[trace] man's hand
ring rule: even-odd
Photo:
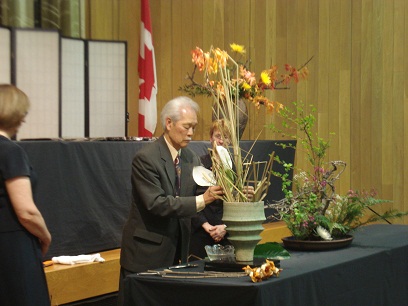
[[[215,200],[221,198],[221,197],[224,193],[222,187],[218,186],[210,186],[205,192],[203,195],[204,199],[206,205],[211,203]]]
[[[254,187],[252,186],[244,186],[243,188],[243,192],[247,197],[249,201],[253,201],[252,200],[254,197]]]

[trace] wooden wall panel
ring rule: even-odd
[[[183,40],[186,38],[184,34],[185,30],[182,24],[183,13],[182,9],[183,3],[186,3],[188,1],[180,0],[171,1],[171,8],[169,11],[171,14],[171,26],[166,33],[171,39],[171,44],[169,50],[172,55],[172,61],[170,64],[172,68],[172,73],[169,80],[164,80],[165,82],[170,80],[171,84],[171,92],[176,95],[181,95],[177,91],[177,84],[184,82],[183,78],[185,71],[182,71],[183,66],[184,58],[188,58],[187,54],[182,50]],[[173,96],[166,99],[160,101],[158,105],[163,106],[166,101],[170,100]],[[165,66],[163,67],[168,67],[164,62]],[[184,53],[187,56],[183,56]],[[160,92],[160,86],[159,89]]]
[[[215,15],[215,5],[214,1],[201,1],[201,4],[196,8],[199,10],[201,9],[203,13],[202,23],[203,27],[202,34],[202,40],[195,41],[194,45],[191,49],[195,48],[197,46],[204,50],[208,50],[212,45],[217,46],[219,40],[217,41],[213,30],[215,22],[216,24]],[[201,109],[201,117],[203,124],[203,131],[201,135],[197,134],[193,137],[198,140],[199,138],[207,140],[209,139],[208,133],[204,132],[204,128],[206,131],[211,125],[212,112],[211,108],[212,102],[205,97],[196,97],[196,101],[200,103]],[[201,74],[197,73],[196,78],[198,80],[202,79]],[[188,71],[191,72],[191,67]],[[232,23],[230,19],[229,23]]]
[[[408,65],[403,65],[407,63],[408,57],[408,49],[407,45],[408,29],[406,20],[408,11],[408,4],[404,2],[394,2],[394,18],[389,20],[393,25],[393,43],[394,49],[389,51],[393,53],[394,62],[389,65],[388,71],[393,70],[392,77],[394,81],[392,92],[392,102],[393,116],[392,121],[393,125],[392,142],[387,148],[389,153],[389,158],[386,162],[393,161],[393,171],[392,178],[388,179],[388,184],[392,190],[394,202],[401,209],[408,210],[408,206],[405,202],[408,198],[404,197],[404,190],[408,181],[406,179],[404,185],[404,174],[408,166],[406,162],[404,166],[404,157],[408,157],[404,149],[404,145],[408,140],[404,131],[408,121],[404,120],[404,113],[408,106],[406,99],[408,94],[407,85],[407,69]],[[401,25],[405,23],[405,28]]]
[[[317,47],[316,52],[312,54],[314,57],[309,67],[311,74],[309,80],[312,76],[316,77],[317,91],[317,96],[311,97],[307,103],[315,104],[318,109],[318,123],[317,133],[327,140],[329,136],[329,112],[328,107],[332,97],[329,96],[329,84],[331,69],[327,69],[330,65],[330,32],[331,16],[330,1],[319,2],[319,6],[316,8],[319,13],[317,30],[319,34],[316,43]],[[320,72],[316,75],[316,71]]]
[[[88,0],[89,4],[90,16],[91,17],[89,21],[90,30],[88,39],[101,40],[110,40],[117,39],[117,32],[113,31],[115,30],[114,24],[119,20],[119,14],[115,8],[120,3],[114,0]],[[123,0],[119,1],[123,3]]]
[[[361,65],[362,61],[361,55],[362,43],[362,25],[361,21],[362,7],[361,1],[352,1],[352,10],[351,21],[353,32],[353,37],[350,43],[351,45],[351,88],[350,127],[351,153],[350,151],[349,169],[351,176],[350,186],[357,186],[353,188],[360,188],[361,186],[362,173],[361,158],[363,150],[361,145],[362,133],[360,127],[360,116],[362,109],[360,103],[360,94],[362,83],[361,77],[362,71]]]
[[[192,5],[193,5],[191,13],[193,22],[186,26],[192,27],[192,33],[191,44],[189,49],[193,49],[197,46],[202,47],[205,29],[203,24],[205,11],[204,12],[202,3],[192,0]],[[198,128],[196,135],[202,135],[201,138],[205,140],[209,139],[209,134],[208,132],[211,126],[211,110],[208,106],[209,100],[200,96],[195,99],[200,105],[201,110],[199,117],[199,122],[202,122]],[[193,64],[190,56],[180,56],[185,59],[184,79],[187,77],[187,73],[191,73],[193,68]],[[178,92],[179,96],[186,93]],[[182,80],[185,81],[186,79]]]
[[[383,96],[383,90],[382,85],[384,77],[383,54],[384,48],[382,48],[383,44],[383,36],[384,30],[383,26],[384,22],[383,8],[385,1],[375,1],[372,6],[371,19],[371,27],[370,31],[371,39],[371,45],[368,47],[371,48],[371,54],[370,71],[371,75],[370,79],[371,85],[371,103],[368,101],[371,105],[371,118],[371,134],[372,152],[373,152],[369,166],[372,174],[371,179],[371,186],[379,186],[379,191],[386,196],[388,194],[384,188],[385,184],[381,184],[382,167],[378,167],[377,162],[383,160],[383,150],[381,150],[381,145],[384,140],[383,126],[387,123],[381,119],[381,117],[387,120],[393,120],[386,115],[389,114],[388,110],[383,109],[383,107],[386,103],[386,97]]]
[[[264,24],[264,18],[263,16],[264,12],[259,11],[259,6],[262,10],[264,6],[262,0],[258,2],[256,6],[251,5],[251,0],[245,0],[239,5],[235,5],[233,12],[230,11],[230,6],[225,8],[225,14],[228,14],[230,19],[233,20],[234,27],[232,30],[233,36],[223,36],[226,38],[218,46],[228,51],[230,50],[230,44],[235,43],[244,45],[246,50],[246,58],[253,58],[259,55],[256,42],[256,40],[252,40],[263,36],[264,29],[259,27],[259,22]],[[262,116],[257,116],[257,115],[251,105],[247,105],[248,109],[248,119],[247,128],[242,135],[242,139],[255,139],[257,135],[252,134],[258,124],[262,123]],[[259,68],[263,64],[261,60],[258,62],[254,62],[250,64],[250,68],[257,71],[265,68]],[[253,33],[259,33],[259,35],[253,35]],[[251,117],[254,120],[250,120]]]
[[[128,135],[131,136],[136,136],[137,134],[138,105],[139,89],[138,67],[139,41],[138,39],[140,31],[140,5],[138,1],[130,0],[123,0],[119,2],[119,18],[116,23],[118,26],[118,39],[121,41],[127,41],[127,72],[128,77],[127,92],[128,103],[127,108],[129,114]]]
[[[342,1],[292,0],[150,0],[158,80],[158,112],[168,100],[182,93],[178,89],[183,83],[185,76],[192,70],[190,51],[197,46],[207,51],[211,45],[228,50],[231,42],[243,44],[252,60],[251,67],[257,73],[271,64],[278,64],[281,72],[285,63],[301,66],[309,57],[315,56],[309,66],[310,76],[307,82],[291,86],[291,90],[282,90],[268,93],[269,97],[284,103],[300,100],[317,107],[317,132],[326,139],[333,131],[332,146],[328,157],[334,160],[343,159],[349,164],[337,189],[343,194],[351,187],[358,189],[376,188],[381,197],[392,199],[395,208],[408,210],[408,189],[404,187],[408,181],[408,114],[408,47],[408,3],[404,0],[346,0]],[[128,100],[130,113],[129,136],[137,135],[137,58],[139,41],[140,0],[88,0],[89,18],[87,31],[92,39],[126,39],[128,43]],[[280,119],[268,115],[261,109],[258,113],[249,104],[250,118],[243,139],[254,139],[266,124]],[[200,123],[195,136],[197,140],[208,139],[208,129],[211,123],[211,99],[197,96],[196,100],[201,106]],[[282,137],[265,128],[260,139],[277,139]],[[305,167],[304,154],[298,150],[297,166]],[[159,136],[163,131],[159,125],[154,135]]]
[[[407,45],[408,39],[408,22],[405,22],[403,42],[404,46],[402,60],[395,64],[403,67],[404,79],[399,80],[404,84],[404,99],[403,103],[404,107],[404,120],[403,118],[404,126],[404,130],[402,140],[404,144],[403,146],[404,150],[403,156],[403,160],[399,166],[400,171],[402,171],[404,180],[402,183],[403,186],[408,184],[408,179],[408,124],[404,124],[408,121],[408,96],[407,92],[408,84],[408,79],[407,75],[408,69],[408,49]],[[408,188],[403,188],[403,192],[399,190],[400,201],[398,207],[401,209],[408,210]],[[402,12],[404,12],[405,21],[408,15],[408,6],[405,2],[405,9],[404,7],[403,2],[398,2],[399,6],[398,9]],[[398,25],[402,27],[402,22]],[[407,158],[407,161],[404,160]]]
[[[394,31],[394,14],[394,2],[382,2],[375,10],[378,22],[379,30],[382,35],[378,35],[376,46],[373,47],[376,51],[376,61],[379,65],[374,79],[378,88],[376,103],[380,104],[374,114],[375,121],[381,122],[381,128],[376,131],[380,136],[376,147],[382,154],[377,158],[381,158],[381,172],[376,177],[375,186],[382,185],[382,193],[385,198],[393,198],[393,188],[392,184],[394,168],[390,162],[393,158],[392,144],[394,135],[400,138],[401,134],[398,132],[394,133],[393,129],[388,127],[393,121],[393,105],[402,104],[398,102],[394,104],[393,90],[393,70],[388,68],[393,67],[394,57]],[[396,155],[395,161],[399,160]]]
[[[163,129],[160,122],[160,108],[164,105],[163,101],[166,101],[172,98],[167,94],[172,92],[172,84],[173,56],[171,48],[172,44],[172,25],[172,20],[171,11],[172,5],[171,1],[164,2],[162,1],[151,1],[151,16],[153,36],[153,41],[155,49],[156,61],[156,68],[158,87],[157,101],[158,115],[158,123],[161,125],[157,125],[155,134],[160,135],[163,131]],[[134,135],[137,135],[137,127],[134,131]],[[173,35],[179,35],[178,33]]]
[[[382,124],[378,122],[373,123],[373,111],[374,107],[373,86],[373,33],[377,33],[377,31],[373,29],[373,1],[363,1],[362,18],[363,27],[362,28],[362,54],[361,52],[362,63],[361,80],[362,78],[361,91],[361,115],[360,113],[361,123],[360,128],[362,132],[362,138],[360,143],[362,151],[361,160],[362,167],[360,175],[365,173],[366,177],[362,182],[362,186],[356,186],[360,189],[366,186],[372,186],[372,182],[376,173],[372,167],[375,167],[373,162],[381,159],[381,153],[373,150],[377,139],[381,136],[379,134],[373,135],[373,124]],[[381,189],[381,186],[376,187]],[[375,155],[373,161],[373,155]]]
[[[260,60],[255,62],[250,68],[257,73],[257,77],[262,70],[270,67],[271,63],[269,51],[265,46],[267,37],[270,33],[265,30],[266,22],[265,22],[267,14],[266,7],[266,1],[257,1],[252,10],[251,23],[249,28],[253,28],[256,35],[251,35],[248,37],[250,41],[248,47],[250,47],[249,52],[250,58],[259,58]],[[258,131],[262,131],[261,138],[262,140],[265,136],[265,131],[264,127],[266,123],[265,109],[257,110],[251,105],[248,105],[249,113],[249,117],[253,120],[248,120],[249,124],[242,138],[255,139],[258,137]],[[250,33],[244,29],[242,29],[243,32]]]

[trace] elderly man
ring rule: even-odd
[[[121,276],[119,292],[119,305],[123,297],[123,281],[128,274],[171,265],[187,261],[190,233],[190,219],[219,196],[223,194],[222,188],[218,186],[209,187],[204,194],[196,196],[197,187],[192,176],[193,167],[200,165],[200,158],[191,150],[186,147],[191,140],[198,122],[197,115],[199,108],[196,102],[187,97],[178,97],[168,102],[164,107],[161,113],[161,117],[164,133],[158,140],[145,146],[137,152],[132,164],[132,195],[133,199],[129,216],[123,231],[120,264],[121,262]]]

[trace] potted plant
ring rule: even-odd
[[[259,108],[263,104],[270,112],[277,111],[283,107],[279,102],[269,100],[265,95],[265,90],[275,90],[279,84],[288,84],[292,79],[296,82],[307,76],[307,69],[304,64],[300,70],[286,64],[287,74],[278,79],[277,67],[273,66],[261,72],[260,78],[257,80],[254,73],[249,70],[245,63],[236,60],[223,50],[211,47],[208,52],[204,52],[198,47],[192,51],[192,60],[194,64],[193,73],[188,76],[190,83],[179,88],[191,95],[204,94],[212,98],[213,102],[212,108],[215,119],[224,119],[226,123],[226,130],[220,133],[229,135],[229,150],[222,147],[214,147],[210,149],[212,164],[212,176],[208,181],[215,180],[217,185],[223,186],[225,194],[222,199],[224,203],[224,215],[223,220],[228,227],[229,239],[235,248],[237,261],[252,261],[254,248],[260,239],[259,233],[263,230],[262,223],[265,219],[263,198],[266,196],[270,183],[269,179],[272,173],[273,155],[272,151],[268,161],[254,161],[250,152],[242,152],[239,144],[240,134],[239,128],[241,115],[244,111],[240,99],[244,98]],[[242,45],[230,44],[233,53],[241,57],[245,54],[245,49]],[[245,187],[250,185],[254,187],[254,195],[251,200],[244,191]],[[204,82],[200,83],[195,80],[195,74],[197,70],[203,72]],[[248,202],[252,202],[249,206]]]
[[[294,102],[295,110],[285,107],[281,110],[280,115],[283,119],[281,128],[271,124],[272,129],[297,140],[297,154],[301,148],[305,151],[305,157],[309,165],[309,170],[297,169],[291,164],[287,164],[276,156],[276,161],[282,163],[287,171],[296,170],[292,180],[288,179],[288,173],[274,173],[281,178],[285,198],[269,206],[277,210],[276,218],[284,221],[293,236],[282,239],[285,245],[294,248],[322,249],[346,246],[352,241],[351,233],[360,226],[377,221],[387,221],[393,218],[400,218],[408,213],[388,209],[385,213],[377,213],[372,207],[390,201],[377,198],[375,190],[365,191],[357,191],[350,189],[345,195],[341,195],[336,192],[335,184],[340,178],[346,167],[346,163],[342,161],[333,161],[327,162],[326,157],[331,142],[320,137],[313,131],[315,120],[314,114],[316,110],[312,105],[310,114],[305,113],[304,104]],[[371,213],[368,217],[367,212]]]

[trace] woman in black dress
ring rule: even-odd
[[[198,212],[196,216],[192,218],[191,225],[190,254],[194,255],[200,258],[206,257],[205,245],[212,245],[216,244],[227,245],[231,244],[228,240],[226,226],[222,221],[223,211],[223,200],[217,200],[206,206],[202,211]],[[214,121],[210,130],[210,142],[214,145],[228,147],[229,143],[229,136],[228,127],[224,119]],[[212,166],[212,162],[210,154],[201,156],[201,162],[204,167],[211,170]]]
[[[4,306],[25,306],[29,305],[36,306],[50,305],[48,290],[42,262],[42,258],[48,250],[51,240],[51,236],[41,214],[34,203],[32,191],[35,181],[35,176],[30,165],[26,154],[23,149],[11,140],[23,122],[29,107],[29,100],[23,92],[14,86],[3,83],[0,87],[0,272],[0,304]]]
[[[222,221],[223,213],[223,201],[219,199],[206,206],[202,211],[198,212],[196,216],[191,219],[191,227],[190,254],[202,259],[206,257],[205,246],[217,244],[224,245],[231,245],[230,241],[228,240],[227,227]],[[230,128],[227,120],[223,119],[220,119],[213,121],[210,131],[210,141],[212,145],[228,147],[230,143]],[[207,154],[200,157],[202,165],[206,168],[212,170],[212,160],[210,154]],[[244,192],[247,193],[249,200],[254,196],[254,188],[251,186],[244,186]]]

